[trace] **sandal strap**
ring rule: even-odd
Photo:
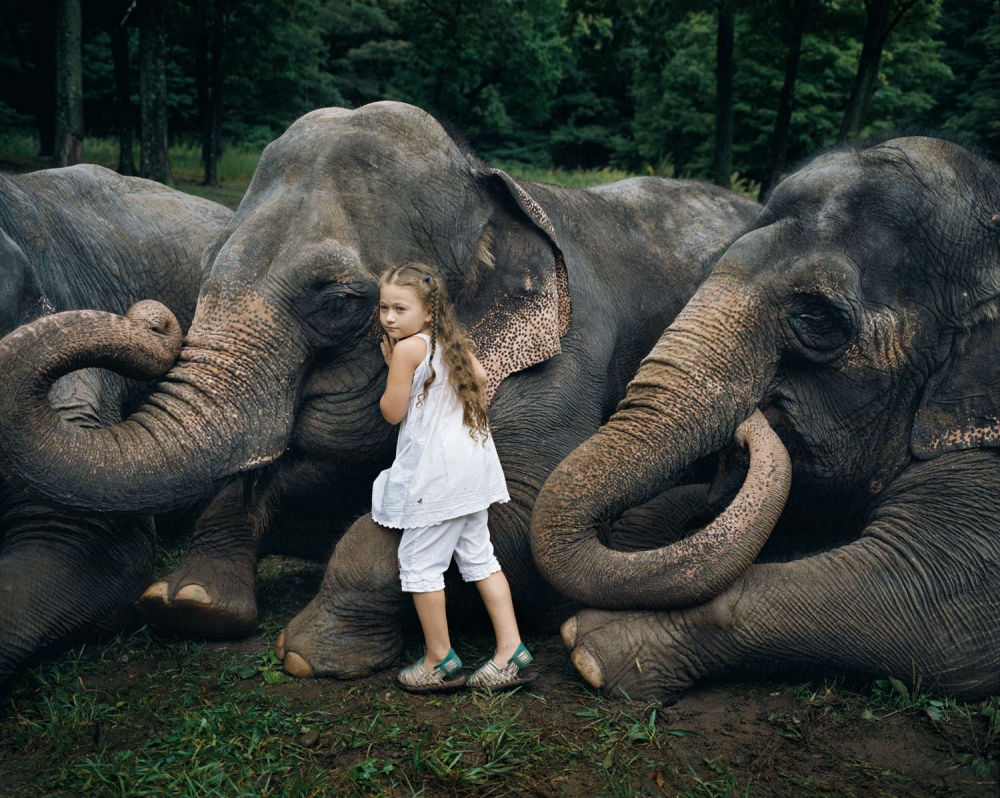
[[[436,670],[442,671],[445,676],[449,676],[453,674],[461,668],[463,664],[452,647],[443,659],[435,667]]]
[[[518,647],[508,661],[508,664],[515,664],[522,668],[534,661],[532,656],[525,646],[523,642],[519,642]]]

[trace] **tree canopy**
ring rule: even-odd
[[[912,131],[945,134],[996,157],[1000,149],[1000,0],[463,0],[162,0],[164,99],[169,139],[201,141],[207,162],[226,141],[262,147],[304,112],[326,105],[354,106],[381,99],[403,100],[421,106],[462,133],[482,156],[546,167],[615,167],[632,171],[726,181],[720,166],[742,179],[770,183],[774,174],[836,141]],[[82,4],[83,136],[129,136],[140,130],[141,87],[150,85],[140,32],[146,0],[89,0]],[[58,77],[68,68],[56,59],[56,21],[37,1],[7,0],[0,12],[0,130],[37,130],[43,150],[54,147]]]

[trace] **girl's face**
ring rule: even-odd
[[[421,332],[430,333],[431,313],[414,289],[410,286],[386,285],[380,288],[379,314],[381,326],[392,341],[397,341]]]

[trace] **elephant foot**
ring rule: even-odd
[[[150,625],[160,633],[173,636],[212,639],[234,639],[248,636],[256,630],[257,620],[256,598],[253,591],[232,591],[228,594],[213,594],[202,583],[188,582],[174,590],[170,576],[149,586],[139,599],[139,608]]]
[[[576,668],[588,684],[606,694],[637,700],[653,700],[668,704],[674,703],[701,676],[688,652],[682,650],[683,641],[670,612],[634,612],[586,610],[566,620],[561,629],[561,635]]]
[[[388,668],[401,653],[403,645],[402,626],[395,614],[379,619],[368,617],[361,626],[357,620],[350,622],[338,617],[323,606],[320,598],[316,598],[297,616],[292,620],[276,641],[275,652],[289,674],[301,678],[328,677],[347,680],[361,678]]]

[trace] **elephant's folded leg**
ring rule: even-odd
[[[305,609],[291,621],[279,640],[276,649],[288,672],[301,677],[358,678],[388,667],[400,653],[403,643],[400,617],[404,599],[399,582],[397,559],[399,532],[378,526],[367,514],[352,525],[339,542],[328,564],[320,591]]]
[[[132,611],[132,603],[151,576],[155,550],[155,536],[149,519],[109,521],[66,516],[39,506],[34,510],[16,512],[17,520],[10,523],[13,511],[4,520],[5,529],[0,556],[0,680],[10,675],[25,658],[48,645],[71,636],[118,628]]]
[[[151,624],[161,633],[180,636],[225,639],[243,637],[254,632],[257,624],[256,573],[258,539],[242,501],[241,483],[235,481],[221,491],[197,521],[190,547],[179,567],[147,588],[140,599],[140,609]]]
[[[654,612],[582,612],[563,625],[563,636],[576,666],[591,684],[610,694],[622,691],[634,698],[674,701],[695,681],[739,667],[763,671],[806,667],[818,673],[851,673],[870,676],[888,676],[962,698],[988,695],[1000,689],[1000,655],[996,649],[997,578],[990,568],[971,569],[926,559],[885,528],[850,545],[823,554],[791,562],[753,565],[729,590],[707,603],[683,610]],[[952,567],[949,577],[940,571]]]

